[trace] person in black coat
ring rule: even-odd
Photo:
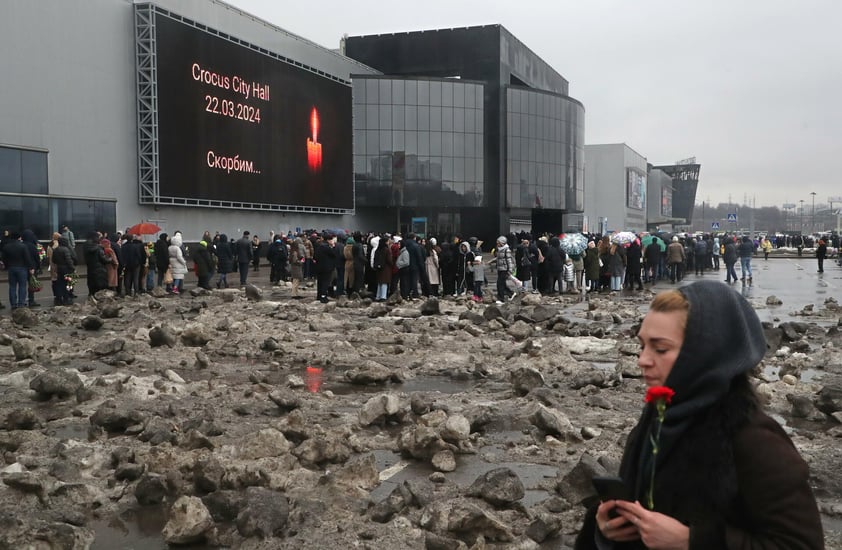
[[[734,282],[738,281],[735,267],[738,257],[737,248],[733,237],[725,237],[725,243],[724,260],[726,268],[726,283],[731,283],[732,277]]]
[[[29,277],[35,274],[37,265],[33,260],[29,250],[22,240],[20,234],[12,232],[3,246],[3,260],[8,273],[9,285],[9,300],[12,309],[26,307],[27,303],[28,281]]]
[[[634,289],[635,283],[637,284],[637,290],[643,290],[643,286],[641,278],[641,261],[642,255],[639,241],[635,240],[630,245],[626,251],[626,259],[627,263],[626,270],[626,283],[625,287],[629,289]]]
[[[249,238],[250,234],[250,231],[245,231],[241,239],[238,240],[236,244],[236,257],[240,279],[240,285],[243,286],[247,284],[248,272],[248,267],[253,258],[253,252],[252,243]]]
[[[74,251],[70,247],[68,239],[64,237],[60,237],[56,240],[58,244],[52,253],[52,262],[55,266],[56,272],[56,279],[52,282],[55,305],[69,305],[72,301],[71,293],[67,286],[66,276],[75,272],[76,259]]]
[[[221,234],[215,249],[215,254],[217,258],[217,270],[219,274],[219,279],[217,283],[217,288],[228,288],[229,284],[227,280],[227,274],[232,271],[234,264],[234,256],[231,243],[225,234]]]
[[[270,283],[277,286],[283,278],[286,264],[288,260],[288,254],[287,247],[280,236],[276,236],[273,241],[268,247],[266,256],[270,266]]]
[[[653,285],[655,284],[655,281],[661,278],[660,268],[661,260],[661,251],[658,237],[652,237],[651,243],[646,247],[644,252],[645,258],[645,280]]]
[[[108,276],[106,266],[112,264],[111,260],[107,257],[100,243],[101,238],[99,234],[95,232],[90,234],[83,248],[87,272],[87,283],[89,296],[93,296],[97,292],[108,288]]]
[[[336,244],[337,240],[336,236],[331,236],[316,247],[314,254],[315,270],[317,278],[317,296],[319,301],[327,304],[329,295],[332,294],[332,284],[335,273],[336,267],[339,258],[339,254]]]
[[[169,256],[168,252],[169,244],[169,238],[167,233],[161,233],[154,247],[155,253],[155,261],[157,269],[157,286],[163,286],[163,280],[166,272],[169,268]]]
[[[140,291],[140,275],[141,267],[145,261],[145,252],[143,248],[143,243],[138,236],[128,234],[127,239],[121,248],[122,252],[122,256],[121,263],[124,267],[124,287],[126,296],[136,296]]]
[[[199,287],[207,290],[211,290],[210,281],[214,271],[214,262],[206,241],[202,240],[199,243],[193,255],[193,259],[195,266]]]
[[[456,296],[457,263],[456,258],[457,253],[453,244],[444,241],[441,245],[441,251],[439,254],[439,264],[442,280],[442,290],[443,296]]]
[[[823,266],[827,253],[827,245],[824,239],[820,239],[818,242],[818,245],[815,252],[818,264],[818,273],[823,273]]]
[[[566,255],[560,247],[560,240],[556,237],[552,237],[549,242],[548,246],[544,255],[544,263],[546,267],[546,282],[545,286],[547,294],[555,294],[556,284],[558,287],[558,293],[562,294],[564,290],[564,283],[562,273]]]

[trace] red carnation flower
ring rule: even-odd
[[[644,399],[646,403],[658,402],[660,400],[664,400],[665,404],[670,404],[673,396],[675,395],[675,391],[666,386],[655,386],[648,389]]]

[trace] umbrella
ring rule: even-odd
[[[585,236],[579,233],[571,233],[563,236],[560,241],[560,247],[566,253],[572,255],[581,255],[587,247],[588,240]]]
[[[137,235],[150,235],[158,233],[162,230],[159,226],[153,223],[147,222],[143,222],[130,227],[127,231],[128,234]]]
[[[648,246],[652,241],[654,237],[654,235],[649,234],[645,235],[641,238],[641,246],[644,248]]]
[[[615,244],[623,245],[632,243],[637,237],[634,233],[627,231],[621,231],[615,233],[610,237],[610,241]]]

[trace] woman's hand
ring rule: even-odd
[[[648,510],[638,502],[614,501],[621,518],[633,525],[641,541],[649,548],[655,550],[686,550],[689,546],[689,527],[675,519],[666,515]]]
[[[621,501],[611,500],[601,503],[597,509],[596,519],[599,530],[606,539],[617,542],[626,542],[640,539],[637,527],[629,522],[626,517],[615,515],[614,519],[610,517],[609,513],[619,511],[617,504]]]

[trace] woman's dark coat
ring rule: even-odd
[[[226,274],[232,271],[234,264],[232,246],[226,235],[222,234],[221,233],[219,241],[215,249],[215,254],[217,258],[217,271],[221,274]]]
[[[389,246],[385,244],[385,239],[381,239],[379,246],[374,253],[377,257],[375,261],[375,265],[380,264],[380,269],[376,271],[377,279],[377,284],[391,284],[392,278],[394,261],[392,252]]]
[[[210,277],[214,271],[213,259],[207,247],[199,244],[196,249],[193,255],[193,259],[196,267],[196,273],[197,277]]]
[[[169,246],[169,241],[167,233],[163,233],[159,237],[154,247],[155,253],[155,262],[159,273],[164,273],[169,267],[169,254],[168,250]]]
[[[88,240],[85,244],[83,249],[87,272],[88,288],[95,291],[108,288],[108,275],[106,266],[112,263],[106,255],[102,247],[98,241]]]
[[[584,265],[587,279],[595,281],[599,280],[600,273],[599,258],[599,254],[597,248],[588,248],[585,253],[584,258]]]

